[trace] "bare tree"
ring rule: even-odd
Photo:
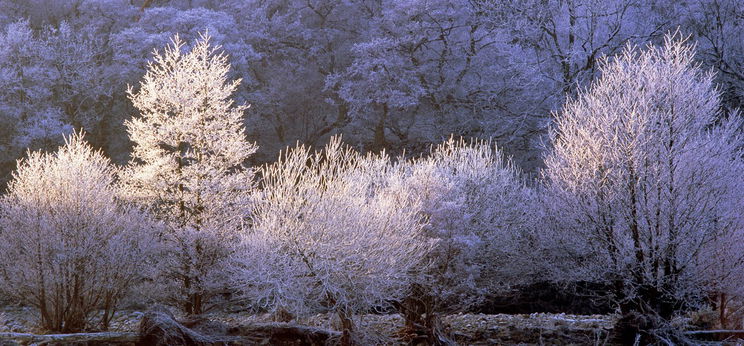
[[[600,281],[612,286],[622,312],[641,315],[640,328],[649,332],[661,326],[677,312],[695,305],[717,286],[714,277],[734,280],[730,275],[742,262],[742,253],[730,245],[739,243],[744,231],[740,209],[744,202],[742,169],[740,123],[735,115],[727,117],[719,113],[719,94],[713,85],[713,75],[701,71],[694,62],[694,48],[673,36],[667,36],[663,47],[650,47],[642,52],[630,45],[617,59],[604,61],[601,67],[602,76],[587,90],[568,102],[557,117],[552,149],[546,159],[547,208],[553,227],[551,243],[565,251],[565,258],[573,264],[568,273],[575,279]]]

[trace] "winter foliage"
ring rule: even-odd
[[[244,166],[247,159],[257,148],[245,139],[242,121],[246,107],[234,105],[230,98],[239,84],[239,80],[227,81],[229,66],[226,55],[217,52],[218,47],[210,46],[208,37],[203,37],[185,54],[183,43],[177,35],[163,53],[156,53],[138,90],[130,88],[128,92],[133,103],[142,115],[125,123],[134,144],[131,164],[122,175],[123,193],[126,199],[145,208],[167,226],[160,239],[167,246],[163,255],[168,259],[161,262],[164,276],[175,284],[167,286],[170,297],[183,304],[184,312],[198,314],[207,309],[210,297],[225,288],[219,284],[224,261],[229,256],[249,210],[248,198],[253,185],[253,171]]]
[[[151,264],[149,256],[153,253],[154,227],[144,214],[120,202],[114,182],[116,170],[101,153],[92,149],[83,139],[82,135],[74,134],[66,139],[66,144],[53,153],[34,152],[20,162],[6,193],[0,201],[0,289],[14,298],[39,310],[41,327],[49,331],[66,332],[75,331],[88,327],[106,327],[119,301],[143,275]]]
[[[617,59],[602,62],[602,76],[587,89],[568,102],[557,116],[552,150],[546,159],[546,205],[555,227],[553,245],[565,246],[569,259],[578,265],[570,273],[585,279],[619,282],[618,298],[623,306],[650,312],[667,319],[677,310],[700,299],[719,286],[717,278],[726,277],[742,265],[741,249],[735,246],[744,234],[740,207],[744,204],[740,122],[737,114],[721,115],[719,93],[714,87],[712,74],[702,72],[693,61],[693,47],[674,36],[668,36],[663,47],[649,47],[642,52],[630,45]]]
[[[631,342],[683,342],[681,335],[670,332],[688,312],[717,308],[721,329],[744,327],[724,318],[737,312],[726,302],[743,302],[744,172],[741,108],[744,93],[744,2],[735,0],[649,1],[599,0],[189,0],[0,0],[0,188],[0,296],[34,307],[44,330],[67,332],[108,327],[113,312],[133,289],[147,294],[134,300],[167,305],[191,316],[225,308],[306,317],[320,312],[337,315],[343,345],[372,343],[360,314],[398,312],[405,318],[407,341],[448,342],[436,314],[486,309],[494,300],[537,285],[585,285],[610,302],[620,318],[618,332],[631,327]]]

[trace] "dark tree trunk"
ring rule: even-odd
[[[379,152],[387,148],[387,143],[385,137],[385,127],[389,111],[388,105],[384,102],[382,105],[382,114],[379,120],[374,129],[374,136],[372,148],[374,152]]]
[[[354,327],[353,322],[347,312],[342,310],[338,314],[341,324],[341,333],[342,333],[340,341],[340,346],[349,346],[353,345],[352,334]]]
[[[398,310],[404,318],[405,326],[403,333],[405,337],[411,344],[418,345],[422,344],[427,345],[450,345],[454,344],[447,334],[436,311],[436,298],[427,292],[425,288],[419,285],[414,285],[409,296],[397,305]]]

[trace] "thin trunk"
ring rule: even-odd
[[[436,298],[432,295],[423,287],[419,285],[413,285],[410,295],[401,302],[397,304],[397,308],[403,317],[405,322],[405,327],[409,344],[442,345],[454,344],[445,333],[438,316],[435,311],[437,303]]]
[[[642,284],[642,271],[644,259],[644,255],[641,240],[640,229],[638,221],[637,203],[636,178],[635,170],[630,162],[629,167],[628,190],[630,197],[630,211],[631,213],[629,222],[629,226],[632,237],[636,262],[636,272],[635,276],[636,280],[636,284]]]
[[[140,11],[144,11],[147,8],[152,4],[152,0],[145,0],[140,8]]]
[[[193,305],[191,297],[192,296],[190,292],[191,286],[191,280],[190,275],[186,274],[183,281],[184,287],[185,293],[186,291],[187,297],[184,306],[184,312],[188,315],[192,315],[193,313]]]
[[[195,315],[199,315],[203,313],[203,306],[202,301],[203,295],[198,293],[194,293],[192,297],[193,305],[194,309],[193,310]]]
[[[101,321],[101,327],[103,331],[107,331],[109,328],[111,319],[113,318],[114,310],[113,306],[115,305],[114,302],[113,294],[107,293],[104,299],[103,310],[103,315]]]
[[[719,315],[720,325],[721,329],[727,329],[728,325],[727,317],[726,313],[727,305],[727,297],[726,293],[720,293],[719,296]]]
[[[375,125],[374,135],[373,150],[378,152],[381,151],[387,147],[387,144],[385,138],[385,123],[386,125],[389,109],[387,103],[383,103],[382,106],[383,109],[382,114],[376,126]]]
[[[341,323],[341,329],[342,335],[340,341],[340,346],[350,346],[353,344],[352,339],[352,333],[354,329],[353,320],[349,317],[349,313],[345,309],[341,309],[338,313],[339,318]]]

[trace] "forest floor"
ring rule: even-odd
[[[534,313],[536,314],[518,315],[498,314],[494,315],[474,314],[460,314],[446,315],[442,317],[443,324],[452,337],[460,344],[472,345],[517,344],[523,345],[560,344],[590,345],[597,344],[606,344],[615,321],[616,317],[612,315],[579,315]],[[36,322],[33,310],[29,308],[13,306],[0,307],[0,332],[39,333],[34,326]],[[358,324],[363,324],[374,339],[392,341],[391,336],[396,334],[404,324],[399,314],[369,315],[359,316]],[[229,325],[242,325],[258,322],[267,322],[272,320],[269,314],[255,315],[236,313],[213,313],[205,316],[207,319]],[[115,314],[110,330],[117,332],[137,332],[143,313],[138,311],[120,311]],[[299,319],[295,322],[303,325],[334,329],[335,321],[329,315],[321,314]]]

